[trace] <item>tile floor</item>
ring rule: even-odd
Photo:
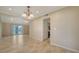
[[[47,40],[42,42],[37,40],[31,39],[30,39],[28,35],[16,35],[18,36],[6,37],[0,40],[0,53],[63,53],[67,51],[67,50],[64,49],[56,46],[50,45],[49,41]]]

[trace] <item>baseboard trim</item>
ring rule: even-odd
[[[79,50],[69,48],[55,43],[53,45],[60,47],[73,52],[75,53],[79,53]]]

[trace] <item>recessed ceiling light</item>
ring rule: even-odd
[[[7,9],[11,11],[13,9],[11,8]]]

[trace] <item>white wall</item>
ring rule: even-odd
[[[0,22],[0,40],[2,36],[2,26]]]
[[[56,12],[52,13],[50,16],[50,22],[51,24],[50,23],[51,27],[51,44],[54,44],[68,49],[76,51],[78,50],[79,52],[79,7],[67,7],[69,8],[65,8]]]
[[[34,20],[31,22],[30,23],[30,37],[31,39],[35,39],[38,40],[43,41],[44,38],[45,40],[48,36],[48,27],[47,29],[48,25],[47,22],[49,22],[44,20],[47,20],[48,17],[46,16],[44,17],[42,17],[36,20]]]
[[[40,19],[34,20],[31,22],[30,23],[30,38],[33,39],[39,40],[42,41],[43,39],[43,21],[41,17]]]

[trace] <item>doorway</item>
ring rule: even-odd
[[[43,25],[43,36],[44,40],[49,40],[50,42],[50,18],[46,18],[45,20],[44,18]]]

